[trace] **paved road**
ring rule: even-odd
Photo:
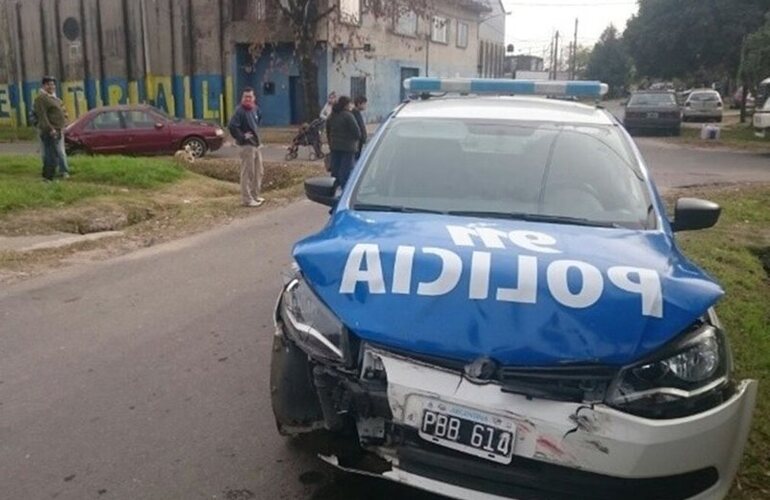
[[[293,240],[318,229],[327,217],[325,208],[302,201],[283,208],[268,210],[213,231],[108,261],[81,265],[0,289],[0,497],[12,499],[282,499],[340,500],[402,498],[435,499],[429,495],[416,495],[398,486],[333,474],[316,459],[275,434],[268,396],[268,362],[272,332],[271,312]],[[663,187],[718,180],[770,180],[770,158],[755,155],[690,151],[642,140],[641,145]]]

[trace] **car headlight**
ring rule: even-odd
[[[282,293],[278,306],[278,314],[284,325],[288,335],[295,342],[308,354],[315,358],[333,362],[345,362],[349,360],[351,351],[347,329],[315,294],[300,274],[289,280]]]
[[[215,135],[218,137],[222,137],[224,134],[224,130],[220,128],[217,128],[215,131]]]
[[[689,329],[680,339],[651,358],[622,369],[608,391],[607,403],[626,412],[650,418],[675,418],[699,413],[719,404],[729,397],[731,362],[728,344],[714,313],[710,311],[708,315]]]

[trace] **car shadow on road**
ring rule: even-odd
[[[439,496],[383,479],[346,472],[326,463],[318,457],[318,453],[327,455],[332,454],[331,448],[345,449],[351,444],[346,444],[344,439],[338,440],[325,433],[305,435],[303,439],[291,439],[286,443],[293,452],[311,456],[317,461],[317,466],[300,474],[299,480],[311,493],[308,498],[312,500],[380,500],[402,499],[419,500],[441,500],[446,497]]]

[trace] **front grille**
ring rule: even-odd
[[[618,368],[609,366],[579,365],[559,367],[501,367],[497,374],[497,381],[501,384],[503,391],[563,401],[580,402],[596,402],[604,400],[608,387],[618,373]]]
[[[582,499],[603,500],[651,500],[676,500],[692,497],[712,487],[719,479],[718,471],[712,467],[681,474],[648,478],[620,478],[547,463],[542,461],[514,456],[512,463],[508,465],[497,464],[428,443],[418,437],[415,431],[405,431],[404,442],[398,447],[399,468],[424,477],[485,493],[521,500],[571,500]]]
[[[527,396],[560,401],[577,402],[602,402],[610,384],[620,371],[617,367],[602,365],[578,365],[548,367],[498,366],[491,378],[482,381],[474,380],[476,382],[498,382],[503,391]],[[459,375],[463,374],[468,362],[454,359],[431,356],[387,348],[388,351],[431,365],[455,372]]]

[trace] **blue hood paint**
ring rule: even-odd
[[[625,365],[647,355],[677,336],[720,298],[724,291],[708,276],[680,254],[668,232],[599,228],[526,222],[453,217],[427,214],[338,211],[322,231],[297,243],[293,254],[310,286],[343,323],[365,341],[411,352],[466,361],[486,355],[505,365],[542,366],[581,362]],[[391,289],[396,248],[405,245],[416,247],[410,295],[372,294],[365,283],[359,283],[353,294],[340,293],[341,280],[350,251],[359,243],[378,244],[386,288]],[[547,285],[546,270],[550,262],[563,259],[582,261],[599,269],[605,282],[599,301],[584,309],[568,308],[555,300]],[[507,231],[521,230],[536,231],[555,237],[560,254],[539,254],[509,244],[505,249],[460,247],[450,238],[447,225],[465,226],[475,224]],[[663,318],[642,315],[640,295],[621,290],[608,279],[607,270],[613,266],[630,266],[655,270],[660,276],[663,301]],[[440,272],[440,260],[419,250],[425,246],[448,249],[461,257],[463,269],[459,284],[450,294],[434,297],[416,295],[416,282],[434,280]],[[535,304],[495,301],[495,288],[515,285],[519,255],[537,257],[538,290]],[[491,253],[490,298],[474,301],[468,296],[471,255],[474,250]],[[570,289],[576,286],[570,277]]]

